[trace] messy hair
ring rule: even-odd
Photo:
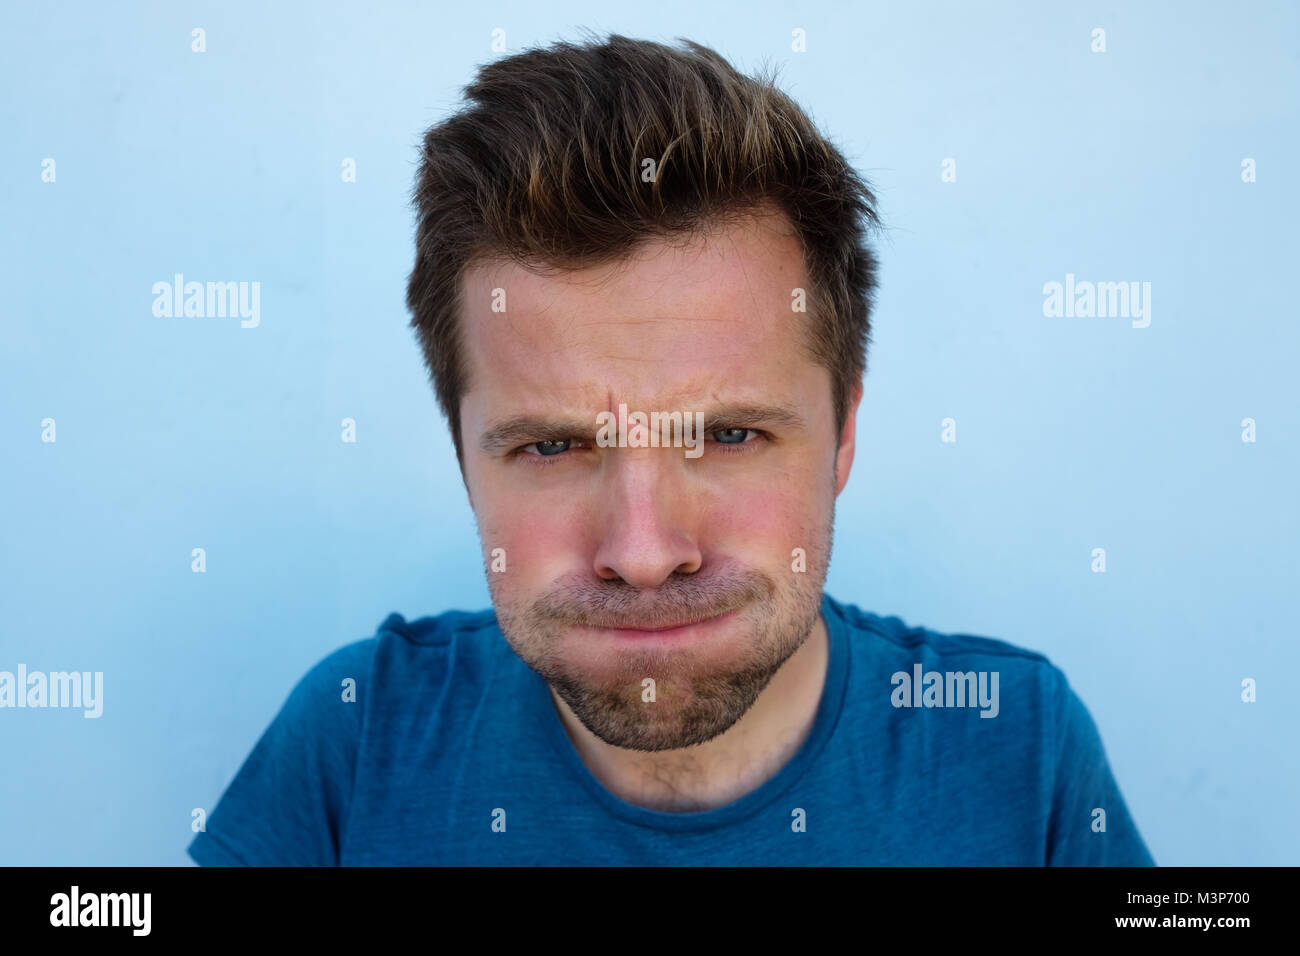
[[[426,132],[413,200],[417,211],[416,254],[405,297],[439,405],[448,420],[459,461],[464,465],[459,405],[468,385],[458,322],[463,274],[469,266],[484,259],[505,259],[529,268],[574,269],[618,261],[647,240],[698,234],[717,222],[773,205],[788,217],[802,248],[811,287],[807,292],[809,354],[830,371],[837,430],[843,426],[851,394],[864,375],[878,262],[866,239],[879,222],[871,187],[768,75],[745,76],[712,49],[684,39],[677,47],[615,35],[581,44],[562,42],[508,56],[483,66],[464,92],[467,105]]]

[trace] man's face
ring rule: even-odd
[[[768,213],[691,243],[648,242],[619,265],[541,276],[510,263],[482,263],[466,271],[461,319],[469,386],[461,405],[465,476],[487,563],[489,586],[500,625],[514,652],[550,684],[592,734],[613,745],[641,750],[674,749],[710,740],[741,718],[779,667],[802,644],[816,620],[831,544],[834,502],[852,463],[855,396],[843,434],[836,434],[829,372],[805,354],[806,313],[793,311],[794,289],[810,289],[800,248],[784,217]],[[599,413],[619,414],[620,403],[631,413],[681,412],[684,421],[704,415],[702,455],[686,447],[603,447],[597,442]]]

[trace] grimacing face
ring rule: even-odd
[[[853,457],[857,388],[842,433],[835,432],[830,372],[809,357],[803,342],[808,313],[792,311],[792,290],[810,288],[800,247],[786,217],[768,210],[737,225],[721,226],[690,243],[650,241],[618,265],[543,275],[506,262],[480,262],[464,272],[461,324],[468,385],[461,404],[465,478],[487,564],[494,549],[503,548],[507,569],[486,574],[502,633],[518,656],[545,679],[593,735],[615,746],[650,752],[685,747],[715,738],[739,720],[816,623],[831,547],[835,498],[847,480]],[[689,458],[684,447],[602,447],[596,443],[598,412],[617,412],[621,402],[631,411],[705,413],[703,454]],[[494,290],[504,290],[506,311],[493,311]],[[795,572],[796,548],[806,553],[806,573]]]

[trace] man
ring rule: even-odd
[[[487,65],[467,91],[468,107],[427,132],[419,177],[417,253],[407,298],[478,525],[494,611],[385,620],[376,636],[331,654],[304,678],[247,760],[189,852],[201,864],[1151,864],[1113,778],[1094,724],[1060,671],[1041,655],[986,638],[941,635],[835,601],[822,591],[831,552],[834,505],[851,472],[877,263],[865,239],[878,220],[870,188],[770,79],[742,77],[715,53],[692,42],[673,47],[618,37],[521,53]]]

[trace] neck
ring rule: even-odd
[[[551,695],[567,732],[585,765],[607,789],[625,801],[650,809],[672,812],[698,812],[731,803],[768,781],[794,756],[812,728],[824,687],[830,646],[824,621],[820,614],[806,640],[778,671],[747,713],[722,735],[695,747],[647,753],[611,746],[591,733],[552,690]]]

